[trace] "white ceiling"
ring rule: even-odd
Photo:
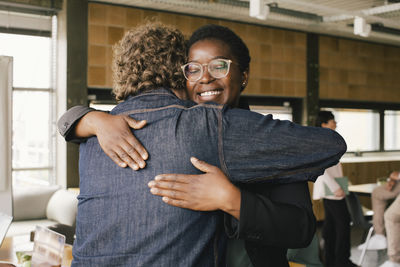
[[[400,0],[274,0],[276,1],[263,0],[270,8],[270,12],[266,20],[255,19],[249,16],[249,0],[98,0],[95,2],[103,2],[122,5],[141,7],[174,12],[188,14],[245,22],[257,24],[297,30],[345,37],[395,45],[400,47]],[[372,29],[368,37],[363,37],[354,35],[353,30],[353,21],[356,16],[364,18],[368,24],[372,24]]]

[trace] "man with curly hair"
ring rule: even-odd
[[[197,105],[193,102],[182,100],[186,98],[183,73],[178,70],[187,61],[183,35],[177,30],[158,24],[148,24],[127,32],[115,48],[114,73],[115,86],[113,91],[120,103],[112,110],[111,114],[126,114],[147,122],[147,126],[136,133],[137,138],[142,142],[151,156],[147,162],[147,166],[138,173],[128,168],[120,168],[103,152],[96,137],[89,138],[80,148],[80,190],[77,221],[76,240],[73,250],[74,266],[223,266],[226,242],[222,229],[222,213],[218,211],[206,212],[196,211],[165,205],[149,192],[147,185],[156,175],[163,173],[201,173],[189,163],[199,161],[193,157],[202,158],[229,174],[229,179],[234,183],[265,182],[279,183],[312,180],[322,173],[325,168],[337,163],[346,148],[344,140],[335,132],[317,128],[303,127],[287,121],[273,120],[271,116],[265,116],[245,110],[231,109],[225,106],[211,103]],[[223,72],[222,67],[231,59],[222,59],[213,68],[214,74]],[[302,144],[302,150],[297,149],[298,142]]]

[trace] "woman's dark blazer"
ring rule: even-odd
[[[316,221],[313,211],[307,182],[300,182],[296,183],[275,185],[238,185],[241,190],[241,201],[240,222],[228,215],[225,215],[225,228],[229,237],[243,239],[245,242],[245,247],[249,257],[254,267],[279,267],[289,266],[287,261],[286,254],[288,248],[299,248],[308,246],[314,235],[316,228]]]
[[[250,259],[254,267],[289,267],[286,255],[288,248],[298,248],[307,247],[311,242],[316,230],[316,220],[312,208],[312,204],[309,190],[307,182],[297,182],[299,183],[279,184],[260,184],[254,185],[244,184],[238,185],[241,191],[241,200],[240,223],[229,215],[225,215],[225,229],[229,237],[241,239],[245,241],[245,248]],[[250,110],[246,99],[241,97],[239,103],[239,108]]]

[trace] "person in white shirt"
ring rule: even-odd
[[[313,195],[313,199],[323,199],[323,203],[325,212],[325,218],[322,232],[322,236],[324,240],[324,252],[325,266],[329,267],[338,266],[344,267],[357,266],[350,259],[350,215],[347,208],[345,200],[345,192],[334,178],[343,177],[342,165],[340,163],[325,170],[324,174],[318,177],[314,185]],[[328,128],[334,130],[336,129],[336,122],[331,111],[320,111],[317,118],[316,125],[318,127]],[[325,190],[327,186],[329,190]],[[331,196],[329,191],[333,193]]]

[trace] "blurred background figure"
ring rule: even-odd
[[[350,259],[350,215],[347,208],[345,200],[345,192],[335,178],[343,177],[342,165],[339,163],[325,170],[324,174],[318,177],[314,185],[313,196],[314,199],[323,199],[323,204],[325,212],[325,218],[322,231],[322,236],[324,240],[324,255],[325,265],[329,267],[331,266],[344,267],[356,266]],[[337,125],[333,114],[329,111],[319,111],[315,126],[335,130]],[[334,194],[328,194],[326,187],[330,189],[328,190]]]
[[[400,198],[398,195],[395,200],[386,211],[384,215],[385,224],[387,237],[387,248],[388,248],[387,252],[389,260],[382,264],[380,267],[400,267]]]
[[[385,234],[385,223],[384,216],[385,210],[389,203],[395,199],[400,193],[400,187],[398,182],[400,175],[399,171],[393,171],[390,175],[388,180],[386,184],[381,185],[373,190],[372,195],[373,222],[374,230],[375,234],[371,238],[368,244],[368,250],[378,250],[387,248],[387,240]],[[365,243],[357,247],[361,250],[367,245]]]

